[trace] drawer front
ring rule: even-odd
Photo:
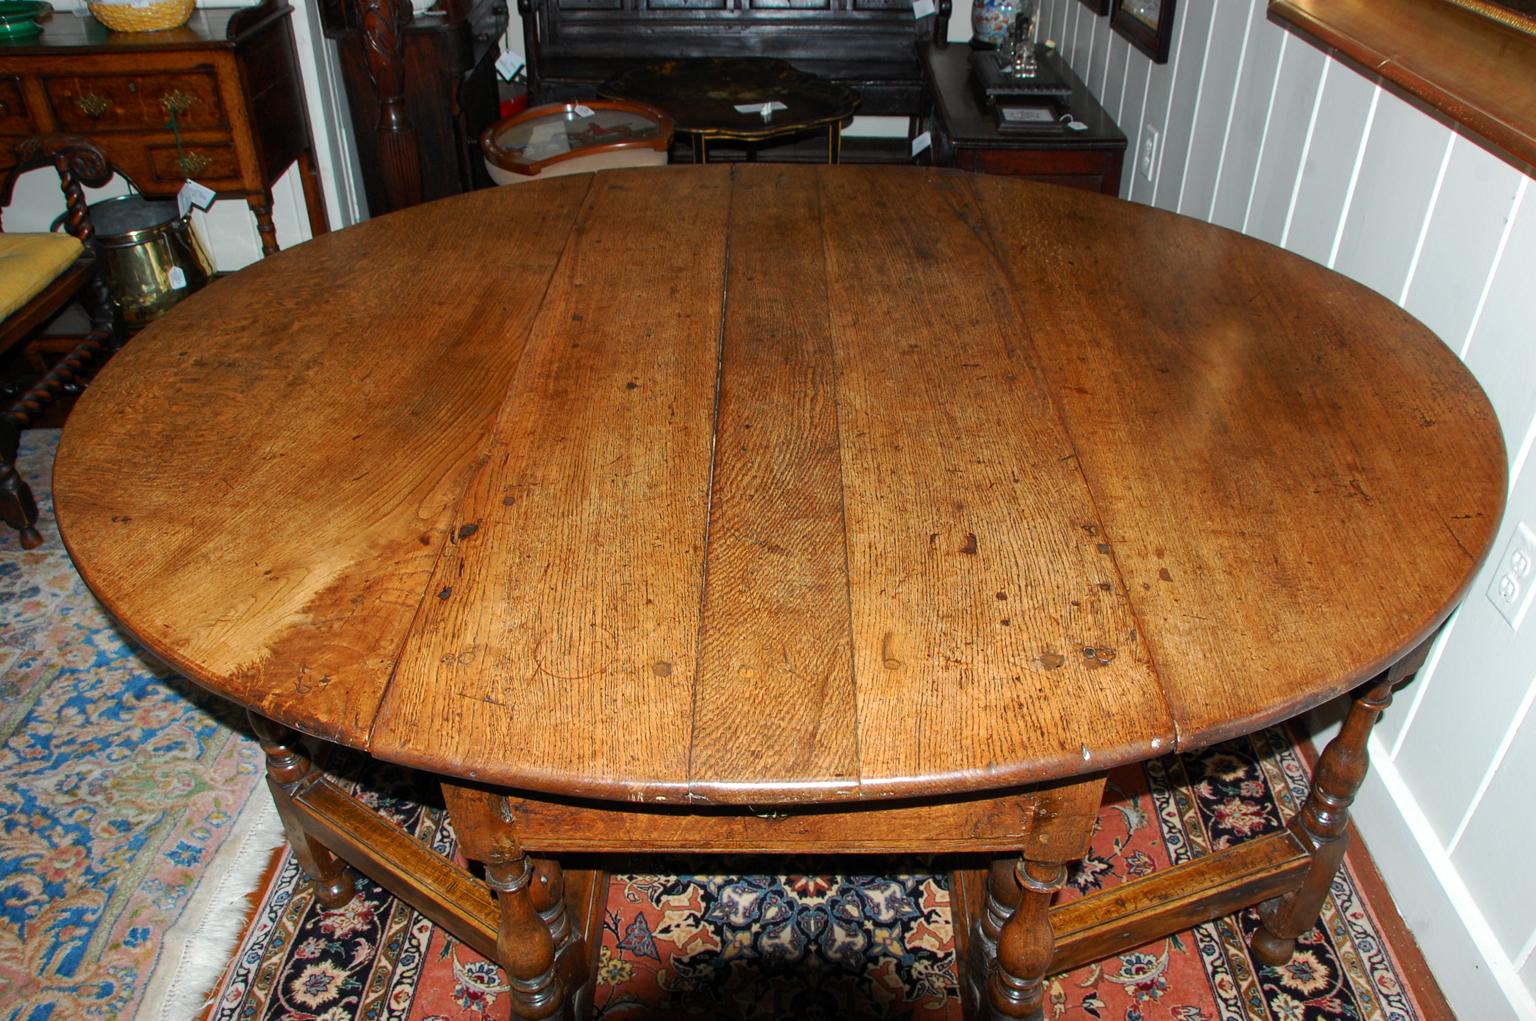
[[[183,72],[127,74],[77,74],[43,76],[42,83],[57,122],[63,129],[87,134],[120,131],[169,131],[170,113],[174,108],[181,131],[227,130],[228,122],[216,76],[210,69]]]
[[[36,133],[37,128],[27,108],[20,84],[20,79],[14,76],[0,77],[0,135],[13,136],[24,136]]]
[[[158,183],[179,185],[189,177],[211,187],[223,184],[238,185],[241,175],[235,148],[229,144],[186,144],[180,150],[174,145],[153,145],[148,147],[149,178]]]

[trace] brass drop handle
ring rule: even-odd
[[[90,92],[80,96],[77,101],[77,105],[82,112],[92,119],[99,119],[111,108],[111,101],[106,97],[98,93]]]
[[[178,89],[172,89],[161,96],[161,103],[168,113],[179,114],[185,113],[196,102],[196,97],[188,94]]]
[[[178,158],[179,165],[186,176],[191,177],[199,174],[210,164],[210,157],[195,151],[188,151]]]

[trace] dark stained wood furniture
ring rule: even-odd
[[[409,0],[323,0],[320,8],[327,36],[334,40],[342,71],[368,206],[373,216],[491,184],[478,149],[479,136],[500,116],[494,65],[509,18],[508,0],[439,0],[430,11],[413,15]]]
[[[90,323],[85,335],[72,345],[62,358],[6,407],[0,417],[0,521],[15,529],[23,548],[36,548],[44,539],[36,527],[38,510],[32,490],[15,469],[20,436],[66,388],[80,385],[95,364],[112,352],[122,341],[121,325],[113,307],[83,187],[104,187],[114,174],[111,163],[99,148],[78,136],[57,135],[26,138],[12,145],[7,156],[8,168],[0,182],[0,210],[10,206],[17,177],[32,169],[51,167],[57,173],[65,204],[64,229],[82,243],[78,258],[21,307],[0,321],[0,355],[32,337],[70,302],[79,299]]]
[[[1078,191],[932,169],[731,164],[576,176],[474,194],[355,227],[250,269],[181,304],[111,362],[65,428],[54,480],[61,531],[87,583],[144,645],[210,690],[249,707],[292,844],[329,903],[349,896],[347,862],[376,877],[509,971],[517,1018],[581,1015],[590,979],[603,874],[559,865],[573,851],[952,851],[964,993],[972,1016],[1038,1018],[1042,976],[1257,901],[1265,903],[1260,957],[1280,962],[1313,918],[1337,865],[1370,725],[1467,587],[1495,532],[1507,483],[1502,439],[1487,400],[1451,350],[1384,298],[1303,258],[1208,224]],[[1248,732],[1353,689],[1356,702],[1292,828],[1061,908],[1050,905],[1066,864],[1086,849],[1106,769]],[[481,881],[402,836],[314,770],[296,731],[434,773]]]
[[[264,255],[279,250],[272,215],[272,184],[297,161],[312,234],[326,233],[328,226],[289,18],[293,9],[281,0],[269,0],[256,7],[197,10],[185,26],[166,32],[112,33],[91,17],[58,11],[44,21],[41,35],[23,42],[0,41],[0,153],[22,136],[69,131],[91,138],[146,195],[172,197],[190,176],[223,196],[243,195],[256,218]],[[10,167],[8,151],[1,159],[0,171]],[[174,110],[178,128],[169,124]]]
[[[936,164],[984,173],[1018,176],[1118,195],[1127,139],[1064,61],[1050,57],[1059,73],[1074,86],[1070,99],[1060,110],[1086,126],[1081,131],[1062,127],[1048,131],[1014,135],[999,130],[993,111],[983,103],[972,79],[970,47],[920,44],[918,50],[927,85],[927,106],[932,109],[933,159]]]
[[[857,91],[798,70],[784,61],[767,58],[698,58],[633,63],[598,87],[598,95],[603,99],[626,100],[653,105],[669,114],[678,130],[691,135],[694,163],[707,163],[710,141],[722,141],[750,144],[824,129],[827,135],[827,163],[839,162],[842,125],[852,118],[861,101]],[[737,106],[781,102],[785,109],[769,111],[767,116],[739,111]],[[755,157],[756,149],[750,148],[747,155]]]
[[[593,96],[596,87],[632,62],[686,58],[763,57],[781,59],[810,74],[857,91],[863,98],[861,113],[908,116],[915,111],[921,90],[921,75],[913,50],[914,41],[946,36],[951,0],[936,0],[934,17],[914,18],[911,0],[668,0],[628,3],[617,0],[519,0],[532,101],[538,103]]]

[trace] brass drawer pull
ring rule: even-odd
[[[111,108],[111,101],[106,97],[100,94],[92,92],[81,95],[76,102],[82,112],[93,119],[99,119]]]
[[[211,162],[210,157],[195,151],[189,151],[178,157],[178,162],[184,174],[190,177],[200,174]]]
[[[197,98],[178,89],[172,89],[161,96],[160,103],[169,113],[178,114],[184,113],[194,105]]]

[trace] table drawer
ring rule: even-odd
[[[164,73],[44,75],[41,80],[51,109],[60,128],[89,135],[119,131],[162,131],[168,128],[171,109],[175,109],[181,131],[203,131],[229,128],[217,78],[211,69]]]
[[[240,189],[242,179],[236,151],[230,142],[202,143],[185,143],[180,151],[172,141],[163,143],[108,145],[111,157],[121,171],[147,192],[157,194],[174,193],[189,176],[216,190]],[[186,169],[182,164],[183,157],[186,161]]]

